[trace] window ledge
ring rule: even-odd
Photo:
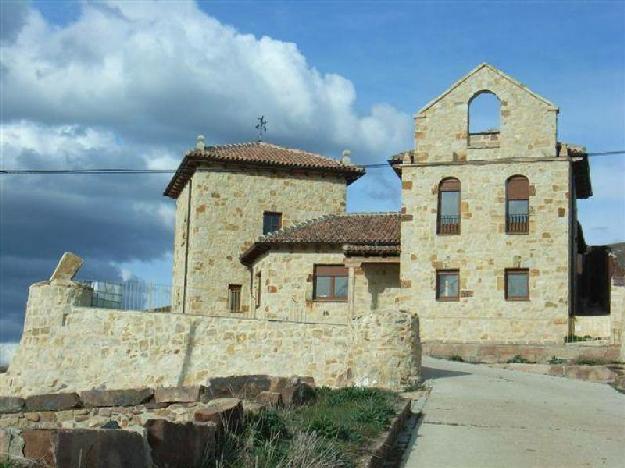
[[[346,303],[348,302],[347,298],[343,299],[339,298],[326,298],[328,299],[320,298],[316,298],[312,300],[314,301],[312,302],[325,303],[334,303],[332,302],[341,303]]]
[[[530,302],[530,299],[528,298],[506,298],[506,301],[509,302]]]
[[[453,298],[437,298],[436,301],[439,302],[460,302],[460,298],[459,297],[455,297]]]

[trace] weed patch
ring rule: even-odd
[[[376,389],[350,388],[337,389],[322,388],[315,390],[317,399],[311,404],[294,408],[268,409],[247,416],[242,434],[228,433],[216,466],[220,468],[240,468],[253,466],[257,468],[285,468],[298,467],[327,468],[356,466],[360,458],[368,453],[371,441],[388,428],[391,419],[396,413],[398,398],[396,394]]]

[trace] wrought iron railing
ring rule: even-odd
[[[452,216],[440,216],[438,224],[438,234],[460,234],[460,215],[454,215]]]
[[[525,214],[516,215],[512,215],[508,214],[506,218],[506,233],[529,233],[529,215]]]
[[[165,311],[170,307],[171,301],[171,286],[140,281],[115,282],[91,280],[81,281],[80,282],[90,287],[92,291],[91,307],[127,310]]]

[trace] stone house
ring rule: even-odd
[[[557,107],[493,66],[483,63],[421,109],[415,118],[415,148],[391,157],[389,163],[402,181],[401,213],[345,213],[346,187],[366,172],[351,163],[347,154],[340,160],[261,142],[205,147],[203,139],[186,155],[164,194],[177,200],[173,283],[173,311],[205,315],[237,314],[271,319],[342,323],[365,312],[400,308],[419,315],[421,339],[425,342],[466,343],[562,343],[575,313],[576,280],[584,244],[576,213],[576,200],[592,196],[588,161],[583,147],[557,142]],[[489,93],[498,97],[500,128],[478,133],[469,132],[470,106],[477,97]]]

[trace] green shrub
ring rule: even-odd
[[[530,363],[530,361],[518,354],[512,358],[507,361],[509,363]]]
[[[566,362],[566,360],[565,359],[557,358],[554,356],[552,356],[548,363],[553,365],[562,364]]]
[[[328,416],[321,416],[311,421],[309,427],[309,431],[327,439],[336,439],[344,441],[359,440],[358,434],[352,433],[347,425],[337,422]]]

